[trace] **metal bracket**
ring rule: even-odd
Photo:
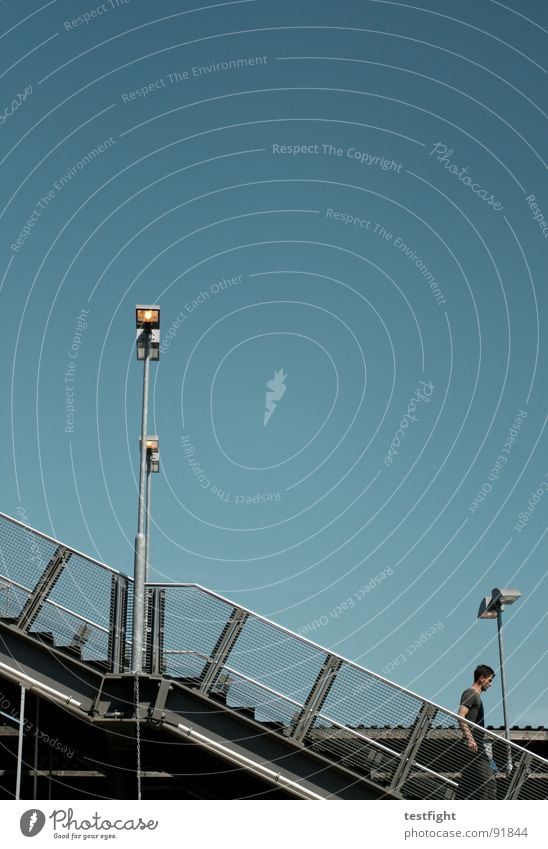
[[[219,637],[211,653],[211,658],[209,662],[205,667],[201,675],[199,691],[205,694],[212,685],[220,672],[238,637],[247,620],[249,614],[245,611],[239,608],[234,608],[231,615]]]
[[[391,789],[398,791],[407,779],[410,771],[413,765],[419,748],[424,738],[437,711],[435,707],[429,704],[424,703],[417,716],[413,730],[411,734],[406,748],[400,757],[400,761],[394,773],[390,786]]]
[[[298,715],[289,736],[294,740],[298,742],[302,741],[306,735],[315,718],[316,714],[320,711],[335,680],[337,673],[343,662],[341,658],[336,657],[328,654],[317,676],[315,681],[302,709]]]
[[[169,694],[173,688],[173,686],[167,679],[162,679],[159,683],[158,689],[155,701],[153,706],[151,705],[149,712],[149,717],[151,721],[156,723],[161,724],[165,718],[165,711],[167,699]]]
[[[48,564],[42,573],[32,593],[27,600],[21,612],[17,622],[17,627],[27,633],[53,589],[64,568],[73,553],[63,546],[59,545],[56,549]]]

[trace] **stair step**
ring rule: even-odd
[[[18,617],[0,617],[0,621],[1,621],[6,624],[12,625],[16,625],[18,621]]]
[[[67,653],[76,658],[80,660],[82,659],[82,649],[78,646],[64,645],[62,646],[58,646],[63,652]]]
[[[169,677],[178,682],[186,686],[195,688],[199,686],[200,682],[200,676],[192,677],[183,677],[174,675]]]
[[[30,631],[28,635],[42,642],[53,646],[55,642],[54,637],[52,632],[40,632]]]
[[[255,720],[256,719],[255,712],[255,708],[247,706],[236,707],[231,705],[231,709],[236,711],[239,713],[249,717]]]

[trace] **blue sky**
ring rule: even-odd
[[[517,586],[524,595],[504,617],[511,724],[546,724],[548,693],[546,582],[546,335],[548,224],[545,127],[548,11],[542,0],[439,2],[266,2],[259,0],[203,5],[180,1],[25,4],[3,0],[1,40],[0,165],[2,176],[0,289],[4,316],[2,380],[5,400],[0,423],[4,457],[1,510],[12,515],[23,509],[30,524],[129,573],[133,567],[142,369],[135,359],[134,304],[162,305],[162,355],[152,367],[151,428],[161,439],[161,473],[153,481],[153,578],[200,583],[452,709],[478,661],[499,668],[495,625],[475,620],[479,601],[495,586]],[[488,723],[502,723],[499,689],[487,694]],[[275,404],[265,425],[267,391]]]

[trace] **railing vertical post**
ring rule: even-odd
[[[125,670],[125,654],[127,619],[128,579],[122,575],[112,574],[111,591],[110,614],[108,646],[108,654],[110,669],[113,673],[119,673]]]
[[[24,729],[25,707],[25,687],[21,686],[20,691],[20,709],[19,726],[18,749],[17,759],[16,780],[16,786],[15,799],[20,801],[21,795],[21,779],[23,759],[23,741]]]
[[[165,599],[165,589],[158,587],[147,587],[145,595],[146,599],[146,649],[145,654],[147,671],[153,674],[161,674],[165,671],[164,654]]]

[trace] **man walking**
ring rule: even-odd
[[[467,723],[461,721],[460,725],[466,749],[464,753],[465,763],[463,767],[461,779],[456,796],[457,799],[496,799],[496,783],[487,754],[484,747],[484,733],[478,729],[470,727]],[[491,685],[495,676],[493,669],[486,665],[479,665],[474,672],[474,681],[471,687],[465,690],[462,694],[458,711],[458,716],[473,722],[479,726],[484,727],[484,712],[481,696]]]

